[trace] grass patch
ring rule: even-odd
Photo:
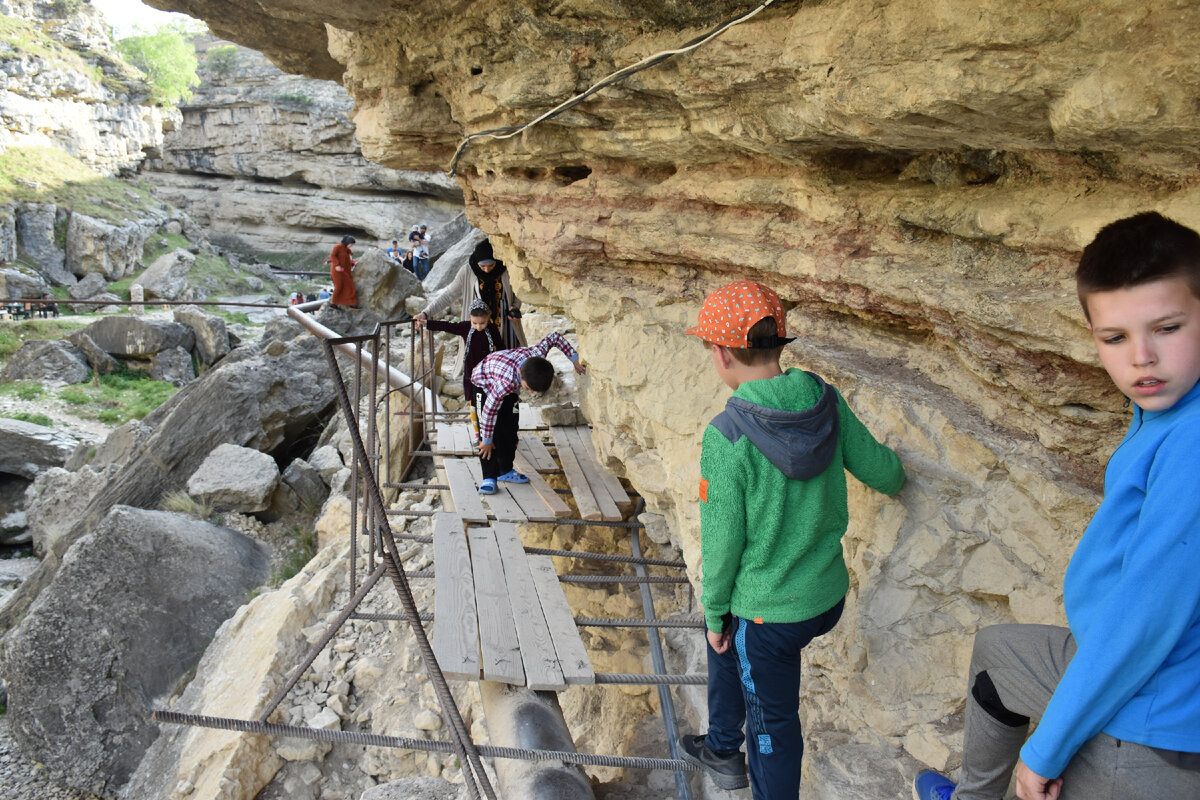
[[[15,412],[7,415],[8,418],[26,422],[46,427],[54,427],[53,420],[45,414],[24,412]]]
[[[221,317],[228,322],[246,325],[250,325],[254,324],[246,313],[242,312],[227,311],[218,307],[209,307],[208,312]]]
[[[82,162],[61,150],[46,147],[22,146],[9,148],[0,154],[0,204],[23,202],[53,203],[79,213],[116,223],[120,223],[159,206],[149,189],[143,184],[101,176]]]
[[[46,389],[39,381],[23,380],[0,384],[0,393],[11,395],[26,401],[33,400],[44,395]]]
[[[292,577],[299,573],[316,554],[316,535],[315,530],[308,528],[303,528],[297,525],[293,527],[293,534],[288,552],[283,561],[274,570],[269,583],[273,588],[277,588]]]
[[[181,234],[164,233],[164,234],[152,236],[147,239],[143,250],[143,261],[147,266],[151,264],[159,257],[178,248],[187,248],[191,246],[191,242]]]
[[[78,416],[96,419],[107,424],[118,425],[133,419],[142,419],[158,407],[178,391],[178,387],[166,382],[152,380],[147,373],[125,367],[119,372],[101,376],[90,384],[81,384],[64,388],[58,392],[59,399],[75,407]]]
[[[213,515],[213,508],[208,504],[194,498],[184,491],[180,490],[167,494],[162,500],[160,506],[162,510],[184,514],[199,520],[207,520]]]

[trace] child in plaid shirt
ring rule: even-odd
[[[495,494],[497,480],[516,483],[527,483],[529,478],[513,468],[519,428],[519,392],[523,388],[536,393],[546,392],[554,382],[554,368],[544,356],[555,346],[572,361],[577,374],[585,373],[586,369],[578,354],[559,333],[551,333],[533,346],[498,351],[485,357],[471,373],[471,381],[476,388],[474,399],[480,424],[480,441],[479,448],[483,479],[479,488],[480,494]]]

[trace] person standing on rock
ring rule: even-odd
[[[352,248],[357,239],[350,235],[345,235],[339,243],[335,244],[327,263],[331,263],[331,277],[334,287],[330,302],[335,305],[357,308],[358,304],[357,294],[352,272],[356,262],[352,257]]]
[[[452,281],[430,299],[425,309],[414,317],[420,327],[429,319],[440,316],[457,300],[459,304],[461,319],[467,319],[474,300],[479,299],[486,303],[491,313],[491,319],[499,326],[503,349],[525,346],[525,337],[520,321],[521,302],[512,291],[506,264],[495,258],[490,240],[484,239],[475,248],[468,260]],[[461,351],[454,373],[461,369],[462,356]]]
[[[730,790],[747,786],[747,759],[740,750],[745,741],[754,800],[797,800],[799,793],[803,740],[798,711],[802,650],[811,640],[830,631],[841,617],[850,581],[841,543],[849,520],[846,471],[871,488],[889,495],[901,490],[906,476],[897,454],[874,438],[835,389],[813,373],[780,367],[780,357],[787,343],[783,306],[774,290],[753,281],[738,281],[711,293],[702,305],[697,326],[685,332],[703,339],[718,375],[734,392],[724,411],[709,423],[703,434],[699,490],[703,575],[701,584],[708,643],[708,728],[706,734],[680,737],[681,757],[703,769],[719,788]]]

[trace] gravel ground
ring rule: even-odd
[[[0,714],[0,796],[5,800],[99,800],[96,796],[59,786],[50,780],[41,764],[21,753],[10,734],[7,717]]]

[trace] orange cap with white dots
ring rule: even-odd
[[[739,281],[727,285],[709,294],[699,312],[699,324],[687,330],[685,334],[694,335],[713,344],[734,348],[770,349],[783,346],[794,340],[786,337],[785,311],[777,294],[768,287],[753,281]],[[773,317],[776,323],[776,335],[753,340],[748,339],[749,330],[757,323],[767,317]]]

